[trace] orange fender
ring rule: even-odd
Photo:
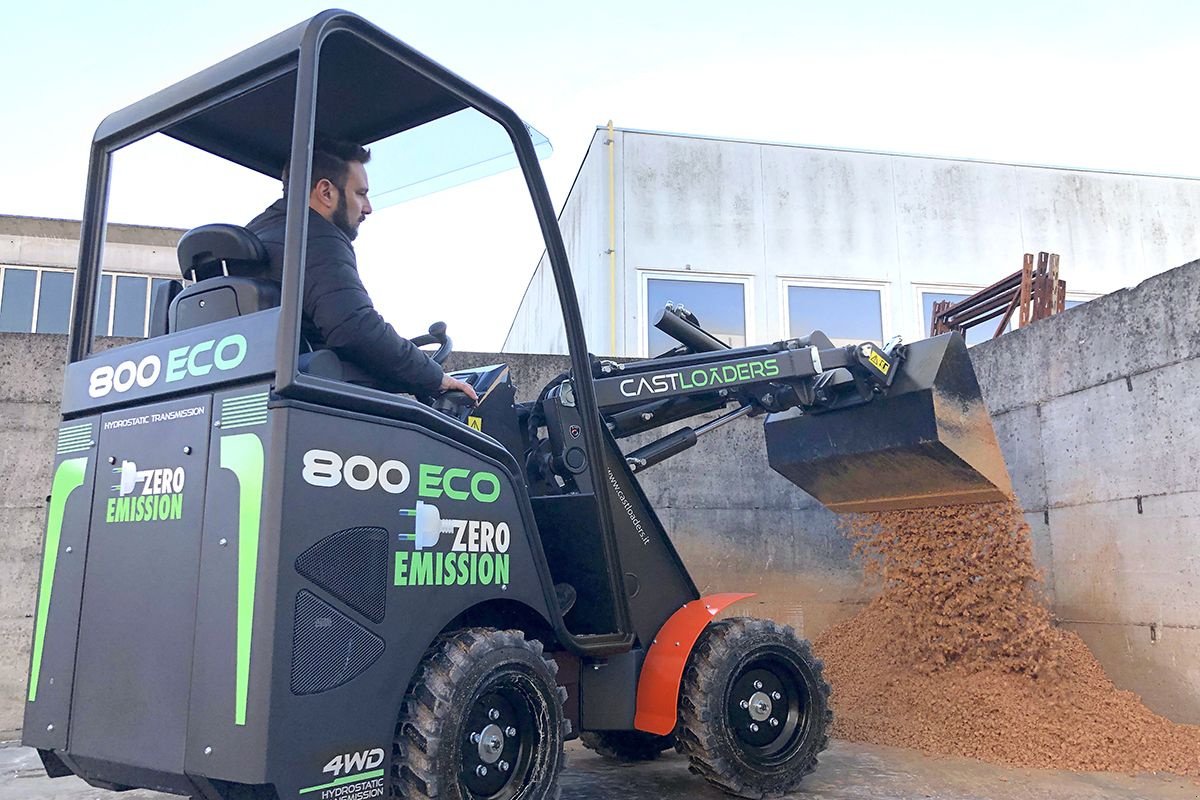
[[[679,691],[684,671],[693,646],[703,631],[717,614],[729,605],[755,595],[742,593],[725,593],[706,596],[684,605],[669,618],[659,631],[645,658],[638,681],[634,726],[637,730],[660,735],[671,734],[676,726]]]

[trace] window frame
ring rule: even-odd
[[[750,345],[756,341],[756,323],[754,315],[753,275],[741,273],[645,268],[637,268],[638,278],[638,317],[635,323],[638,330],[638,355],[642,358],[650,358],[649,341],[648,284],[650,280],[669,280],[742,285],[743,295],[746,344]]]
[[[146,283],[145,292],[145,306],[143,316],[143,332],[139,338],[147,338],[151,304],[153,297],[153,283],[154,279],[179,280],[177,277],[152,273],[102,270],[102,275],[111,277],[111,287],[107,311],[102,329],[95,334],[101,336],[111,336],[117,289],[117,277],[131,277],[143,279]],[[48,272],[70,274],[72,278],[72,288],[70,302],[72,308],[78,288],[77,270],[72,268],[4,262],[0,264],[0,294],[2,291],[9,269],[35,271],[35,281],[30,329],[18,333],[37,333],[38,310],[40,306],[43,273]],[[68,316],[68,328],[71,321]]]
[[[789,288],[794,287],[809,288],[852,289],[878,291],[880,300],[880,323],[883,340],[876,344],[884,344],[890,335],[895,335],[892,325],[891,303],[890,296],[891,282],[866,279],[819,278],[802,276],[779,276],[779,306],[781,339],[797,338],[790,332],[790,307]]]

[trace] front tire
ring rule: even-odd
[[[544,800],[558,797],[557,779],[564,761],[563,747],[566,725],[562,707],[566,692],[556,682],[557,664],[542,657],[542,643],[525,640],[521,632],[476,628],[456,632],[434,643],[424,658],[405,697],[396,732],[393,754],[391,797],[421,800]]]
[[[689,757],[692,770],[731,795],[753,798],[781,795],[793,789],[817,765],[817,755],[827,746],[832,714],[829,708],[830,688],[823,678],[821,662],[813,656],[809,643],[796,637],[792,629],[767,620],[739,618],[720,621],[709,626],[691,654],[681,691],[678,735],[681,751]]]

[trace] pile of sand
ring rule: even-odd
[[[1117,690],[1078,635],[1057,628],[1038,593],[1038,573],[1033,563],[1029,530],[1014,503],[994,503],[858,515],[849,519],[849,531],[870,572],[882,579],[882,593],[858,615],[826,631],[814,642],[834,691],[835,735],[845,739],[969,757],[1016,766],[1090,771],[1167,772],[1200,777],[1200,727],[1179,725],[1149,711],[1132,692]]]

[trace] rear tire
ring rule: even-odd
[[[521,632],[476,628],[459,631],[437,641],[426,654],[406,694],[396,731],[393,751],[391,797],[424,800],[548,800],[559,797],[557,779],[564,762],[563,744],[567,726],[562,707],[567,692],[556,684],[557,664],[542,657],[542,643],[525,640]]]
[[[605,758],[621,762],[636,762],[654,760],[664,751],[674,748],[676,744],[674,735],[658,735],[637,730],[633,731],[595,731],[583,732],[580,736],[582,744]]]
[[[818,754],[827,746],[832,713],[829,709],[830,688],[822,677],[822,663],[813,656],[809,643],[796,637],[792,629],[767,620],[739,618],[720,621],[709,626],[692,652],[681,690],[678,734],[681,751],[689,757],[691,769],[722,790],[741,797],[760,798],[785,794],[816,768]]]

